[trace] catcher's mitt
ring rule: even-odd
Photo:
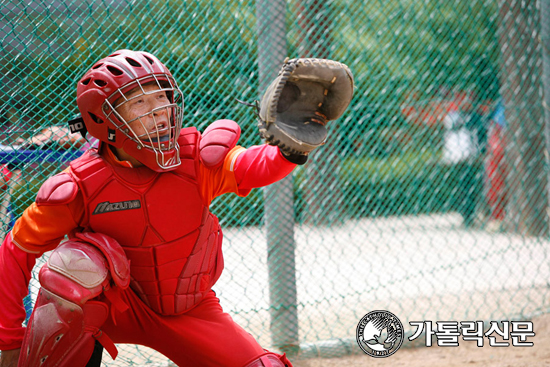
[[[286,156],[307,156],[312,150],[325,143],[327,136],[326,123],[330,120],[334,120],[341,116],[348,106],[352,98],[354,82],[350,69],[342,63],[330,60],[310,58],[286,59],[278,76],[268,87],[259,104],[259,128],[261,136],[271,145],[277,145]]]

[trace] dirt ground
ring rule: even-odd
[[[440,347],[436,345],[429,347],[407,348],[403,347],[390,357],[384,358],[373,358],[367,355],[357,355],[341,358],[299,360],[292,363],[297,367],[344,367],[367,366],[371,367],[388,366],[428,367],[435,366],[445,366],[452,367],[465,366],[504,367],[538,366],[550,366],[550,313],[533,319],[533,328],[536,335],[527,340],[534,343],[534,347],[489,347],[487,337],[484,341],[484,347],[477,347],[475,342],[459,341],[459,347]]]

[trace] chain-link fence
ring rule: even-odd
[[[548,199],[548,145],[550,69],[548,56],[550,15],[547,2],[506,0],[397,0],[375,1],[329,0],[298,0],[60,1],[2,1],[0,23],[0,128],[3,159],[20,177],[4,190],[3,213],[5,231],[10,227],[10,216],[17,217],[32,201],[42,181],[65,166],[67,157],[52,143],[46,150],[14,153],[20,142],[46,127],[64,124],[76,115],[75,82],[95,61],[119,48],[144,49],[158,56],[171,70],[185,93],[185,125],[202,129],[221,117],[236,120],[244,130],[240,145],[260,144],[253,111],[234,100],[255,101],[281,65],[285,56],[331,58],[347,64],[354,73],[356,86],[353,102],[342,118],[331,123],[329,141],[287,179],[264,190],[255,190],[246,199],[230,195],[217,199],[211,207],[224,225],[226,270],[215,287],[224,308],[265,347],[301,353],[306,356],[357,352],[354,338],[357,323],[365,313],[379,308],[395,313],[407,328],[409,320],[499,320],[531,317],[549,310]],[[167,362],[144,347],[122,346],[119,359],[106,365],[139,365]],[[36,294],[38,283],[33,279],[30,292]]]

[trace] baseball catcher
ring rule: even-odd
[[[214,120],[202,134],[193,127],[182,128],[183,112],[182,93],[170,71],[156,56],[142,51],[120,50],[93,64],[77,83],[76,100],[86,130],[101,143],[70,163],[68,169],[49,178],[41,187],[34,202],[17,221],[0,248],[0,366],[41,367],[70,367],[99,366],[103,347],[115,358],[117,354],[115,342],[145,345],[165,355],[179,366],[272,367],[292,367],[286,356],[265,350],[223,310],[212,288],[221,275],[224,265],[222,250],[223,235],[217,217],[208,210],[214,197],[229,193],[245,196],[254,188],[269,185],[287,176],[307,154],[326,140],[325,122],[341,115],[352,96],[352,79],[348,69],[339,63],[310,59],[288,61],[260,107],[261,132],[270,143],[246,148],[239,146],[240,128],[236,122],[226,119]],[[53,251],[38,275],[41,286],[28,327],[21,326],[26,314],[22,304],[36,259],[47,251]]]

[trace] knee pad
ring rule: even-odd
[[[105,287],[107,287],[110,281],[110,276],[107,262],[100,250],[86,243],[74,241],[67,241],[54,250],[47,262],[41,269],[39,273],[39,278],[41,286],[48,291],[57,295],[64,299],[80,305],[84,304],[89,300],[100,295]]]
[[[75,366],[85,366],[93,351],[95,340],[99,341],[115,359],[117,352],[113,343],[100,329],[109,314],[109,307],[104,303],[93,299],[106,290],[112,291],[112,281],[121,288],[127,287],[129,283],[129,264],[120,245],[111,239],[103,240],[103,236],[91,233],[89,240],[79,238],[66,241],[53,251],[48,261],[41,269],[39,275],[41,288],[25,334],[19,363],[20,367]]]
[[[292,367],[291,362],[287,359],[285,354],[279,355],[274,353],[268,352],[255,359],[247,364],[243,367]]]

